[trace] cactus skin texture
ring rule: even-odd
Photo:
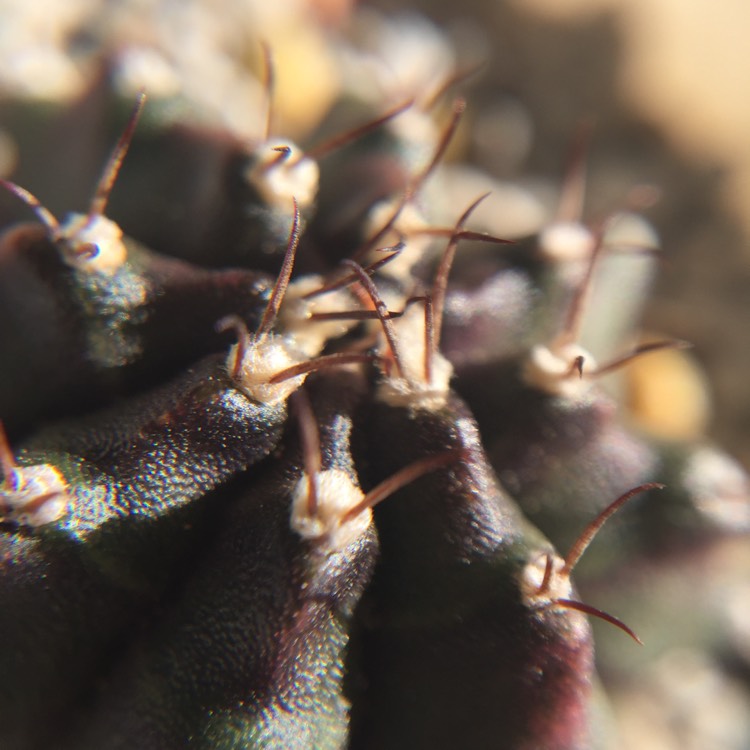
[[[516,506],[499,487],[482,448],[476,423],[465,405],[453,395],[439,412],[413,415],[392,407],[376,407],[368,434],[375,437],[373,469],[388,474],[407,448],[419,454],[450,446],[466,452],[460,470],[427,476],[382,507],[378,520],[382,558],[372,589],[362,636],[368,686],[362,704],[362,722],[355,737],[365,747],[491,747],[500,734],[507,747],[579,747],[586,744],[587,711],[593,658],[591,633],[580,613],[530,606],[522,594],[524,569],[550,546],[519,514]],[[394,433],[402,436],[398,442],[387,440]]]
[[[15,750],[344,749],[607,750],[616,744],[602,716],[589,613],[628,627],[582,601],[570,573],[595,533],[587,525],[632,487],[667,489],[633,501],[608,545],[591,544],[591,576],[597,584],[625,556],[643,566],[656,549],[682,550],[681,534],[705,543],[749,527],[745,474],[725,492],[730,507],[706,512],[709,489],[687,470],[707,448],[704,440],[662,441],[629,424],[617,399],[603,390],[590,355],[579,355],[577,335],[594,271],[611,249],[603,233],[577,225],[591,242],[572,259],[537,251],[546,241],[543,230],[511,247],[470,216],[484,199],[467,193],[465,214],[440,199],[452,177],[443,160],[467,104],[458,99],[444,115],[445,89],[434,100],[416,89],[404,100],[364,104],[345,91],[319,130],[320,139],[345,121],[352,135],[327,157],[268,131],[252,143],[193,116],[179,96],[148,103],[140,126],[141,94],[99,182],[87,213],[60,222],[26,188],[4,180],[5,198],[41,221],[8,224],[0,237],[0,669],[0,747]],[[93,102],[120,115],[126,103],[100,79],[69,112],[82,122]],[[266,97],[273,94],[270,55],[266,52]]]
[[[319,542],[302,540],[290,529],[291,497],[301,475],[299,450],[290,445],[258,481],[239,483],[221,526],[202,562],[201,571],[188,584],[157,630],[135,648],[135,660],[113,677],[111,689],[104,692],[94,723],[70,747],[154,748],[183,746],[188,743],[204,748],[237,748],[340,747],[346,742],[348,705],[342,693],[343,658],[354,608],[372,574],[378,547],[373,524],[336,552],[329,552]],[[358,391],[351,378],[337,377],[321,385],[312,396],[320,423],[324,469],[335,468],[353,474],[353,463],[349,452],[350,412]]]

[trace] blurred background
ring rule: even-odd
[[[661,189],[661,199],[649,214],[662,242],[663,260],[657,286],[645,316],[644,326],[689,340],[710,381],[713,404],[709,430],[750,466],[750,344],[750,241],[750,100],[743,94],[750,89],[750,55],[746,44],[750,25],[750,6],[740,0],[688,3],[677,0],[470,0],[461,4],[425,1],[409,4],[432,17],[475,54],[480,39],[488,63],[470,99],[479,106],[472,158],[499,176],[562,175],[565,156],[578,123],[585,117],[594,117],[595,128],[590,149],[586,213],[593,218],[618,207],[632,184],[649,183]],[[382,3],[392,12],[403,11],[405,3]]]

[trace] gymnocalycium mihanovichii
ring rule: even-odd
[[[0,587],[5,605],[0,620],[0,744],[13,750],[115,746],[336,748],[407,747],[597,748],[592,637],[587,614],[642,633],[641,613],[582,585],[578,559],[602,523],[633,494],[665,481],[671,488],[640,499],[614,522],[635,545],[608,544],[608,560],[681,534],[675,513],[698,520],[715,485],[694,481],[701,440],[665,447],[628,425],[616,399],[590,382],[603,368],[573,348],[578,317],[567,306],[581,297],[601,230],[582,227],[580,205],[565,197],[557,218],[575,226],[540,233],[528,259],[528,243],[495,248],[501,238],[482,234],[471,208],[455,223],[455,200],[440,201],[454,174],[443,160],[462,160],[473,109],[460,98],[444,109],[407,85],[350,111],[345,92],[313,134],[294,132],[295,143],[320,143],[345,120],[370,123],[329,142],[340,147],[318,173],[309,163],[323,151],[274,140],[268,123],[256,146],[234,132],[169,118],[162,90],[150,91],[149,118],[135,130],[136,111],[108,163],[87,213],[60,222],[6,171],[10,203],[32,208],[41,223],[6,228],[0,274],[0,415],[9,431],[0,451]],[[712,506],[719,537],[735,526],[740,501]],[[17,181],[58,205],[47,183],[24,171]],[[594,314],[609,331],[617,314],[602,301]],[[258,84],[271,120],[272,74]],[[95,104],[118,96],[103,76]],[[419,131],[426,124],[419,154],[404,149]],[[624,650],[637,648],[612,627]],[[602,603],[629,626],[594,608]],[[85,118],[86,99],[73,115]]]

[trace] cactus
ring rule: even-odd
[[[619,342],[637,326],[634,311],[611,310],[591,296],[608,259],[650,257],[616,233],[622,216],[586,226],[572,197],[583,188],[583,139],[576,145],[557,221],[524,238],[501,237],[476,218],[494,196],[464,194],[466,208],[447,197],[458,170],[445,164],[468,105],[452,93],[468,75],[449,66],[404,90],[391,81],[372,102],[355,86],[339,88],[302,147],[276,130],[274,46],[257,38],[256,102],[260,127],[244,138],[176,86],[130,96],[121,89],[130,42],[96,39],[108,77],[89,73],[76,96],[46,106],[22,97],[11,98],[19,122],[73,121],[83,130],[69,136],[90,153],[69,194],[76,195],[99,149],[86,141],[92,109],[108,112],[98,138],[114,144],[85,213],[57,219],[42,191],[51,174],[26,179],[23,150],[17,175],[2,180],[7,225],[0,239],[0,584],[1,746],[9,748],[505,748],[509,750],[578,750],[616,747],[596,669],[590,616],[607,623],[613,637],[639,639],[613,603],[603,612],[595,600],[624,555],[632,567],[654,565],[655,550],[684,555],[688,544],[712,545],[749,526],[747,477],[703,437],[668,441],[634,425],[598,378],[683,342],[646,343],[597,365],[578,340],[588,315]],[[603,524],[628,501],[622,521],[605,545],[594,539]],[[579,589],[571,578],[590,545]],[[350,55],[362,51],[342,37],[336,44]]]

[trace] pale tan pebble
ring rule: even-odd
[[[352,44],[342,51],[346,58],[345,89],[358,98],[378,106],[390,104],[407,97],[429,97],[435,87],[452,75],[455,69],[455,54],[447,37],[438,26],[415,14],[388,16],[371,8],[359,8],[355,15],[351,33]]]
[[[742,466],[728,455],[708,445],[697,449],[690,459],[683,473],[683,481],[692,491],[696,507],[712,524],[725,531],[732,533],[740,533],[750,530],[750,479]]]
[[[0,68],[0,89],[14,95],[36,99],[56,101],[69,101],[82,93],[88,81],[83,69],[74,62],[65,50],[38,42],[35,46],[5,54],[3,64]]]
[[[538,240],[538,247],[542,257],[555,262],[563,263],[569,261],[584,260],[590,257],[594,249],[596,241],[593,232],[582,223],[573,221],[556,221],[542,228]]]
[[[440,194],[436,197],[435,213],[439,216],[455,213],[455,206],[464,205],[473,200],[479,195],[489,192],[490,195],[472,214],[469,226],[473,229],[486,232],[494,236],[510,239],[516,239],[527,236],[539,231],[546,219],[546,211],[544,205],[535,194],[520,185],[495,179],[478,169],[461,165],[446,165],[442,170],[443,177]]]
[[[633,361],[623,373],[624,396],[631,418],[643,429],[660,438],[692,440],[704,434],[712,412],[708,383],[704,374],[690,352],[674,349],[665,349]],[[657,338],[651,334],[648,339]]]
[[[341,70],[337,63],[329,40],[317,24],[309,21],[309,13],[303,8],[296,14],[281,18],[267,26],[266,37],[274,56],[277,83],[274,98],[274,109],[275,131],[295,139],[300,139],[308,135],[321,121],[341,94]]]
[[[182,89],[180,77],[173,64],[158,50],[152,47],[140,46],[134,46],[124,49],[117,59],[114,74],[114,85],[123,97],[130,98],[135,96],[142,90],[146,90],[151,99],[167,98],[179,95]]]

